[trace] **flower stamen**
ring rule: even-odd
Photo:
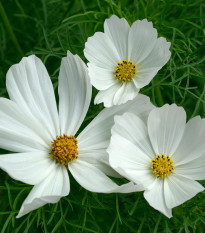
[[[62,165],[68,165],[68,163],[78,158],[78,148],[77,143],[78,143],[77,139],[73,136],[68,136],[64,134],[63,136],[56,136],[56,138],[52,143],[51,145],[52,147],[50,152],[51,154],[50,158],[52,159],[56,159],[57,162]]]
[[[151,167],[153,171],[154,174],[158,177],[164,178],[169,176],[173,171],[175,169],[173,165],[174,165],[173,162],[169,156],[170,155],[166,156],[163,154],[162,153],[160,157],[158,153],[152,161],[151,159]]]
[[[116,68],[114,72],[115,72],[114,76],[115,76],[117,80],[121,81],[123,83],[126,81],[131,81],[136,73],[136,65],[131,61],[123,60],[122,62],[118,62]]]

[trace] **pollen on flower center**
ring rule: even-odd
[[[114,72],[115,72],[114,76],[115,76],[117,80],[121,81],[123,83],[126,81],[131,81],[136,73],[136,65],[131,61],[123,60],[122,62],[118,62],[116,68]]]
[[[52,159],[56,159],[59,164],[64,165],[68,165],[68,163],[78,158],[78,148],[77,143],[78,143],[77,139],[73,136],[68,136],[64,134],[63,136],[57,136],[55,140],[53,141],[51,145],[52,147],[50,152],[51,154],[50,158]]]
[[[158,153],[152,161],[151,159],[151,167],[153,171],[154,174],[158,177],[164,178],[170,175],[173,171],[175,169],[173,165],[173,162],[169,156],[170,155],[166,156],[163,154],[162,153],[160,157]]]

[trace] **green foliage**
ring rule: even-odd
[[[84,45],[88,37],[93,35],[97,31],[103,31],[103,24],[104,20],[114,14],[127,19],[130,24],[136,20],[146,18],[153,23],[159,34],[172,43],[171,48],[172,55],[170,61],[158,73],[149,86],[142,89],[141,93],[148,95],[156,106],[160,106],[166,103],[174,103],[184,107],[188,115],[188,119],[196,115],[205,116],[205,68],[204,64],[205,58],[205,13],[205,5],[203,0],[133,0],[107,0],[103,1],[97,0],[78,0],[74,1],[58,0],[39,0],[33,1],[21,0],[1,0],[0,5],[0,97],[8,97],[5,82],[6,73],[11,65],[19,62],[23,55],[35,54],[43,60],[50,74],[56,92],[57,89],[59,68],[62,57],[66,56],[66,51],[70,50],[73,54],[77,53],[86,62],[83,53]],[[71,177],[71,193],[56,204],[49,204],[19,219],[15,218],[24,199],[31,190],[31,186],[16,181],[0,170],[0,232],[29,232],[67,232],[120,233],[129,232],[146,233],[167,232],[189,233],[193,232],[200,233],[204,232],[205,218],[205,192],[201,193],[181,206],[174,208],[173,213],[173,218],[169,219],[150,207],[143,197],[143,193],[123,194],[98,194],[89,192],[80,187]],[[93,97],[89,111],[82,127],[86,126],[102,109],[102,105],[96,106],[92,102],[98,90],[93,88]],[[6,153],[2,149],[0,153]],[[204,181],[200,183],[205,185]]]

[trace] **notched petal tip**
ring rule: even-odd
[[[81,124],[87,112],[90,103],[92,92],[92,86],[88,75],[88,71],[87,67],[83,61],[78,55],[74,55],[68,50],[67,56],[62,59],[59,76],[59,84],[58,88],[59,98],[59,116],[60,122],[61,134],[75,135]]]
[[[104,24],[105,26],[106,23],[111,24],[117,22],[119,22],[120,24],[120,22],[124,23],[125,20],[126,22],[128,21],[124,18],[120,18],[116,15],[112,15],[110,18],[106,18]]]
[[[70,184],[69,177],[67,171],[65,167],[60,165],[56,165],[56,166],[48,176],[40,183],[34,186],[29,194],[24,201],[22,205],[18,215],[15,217],[19,218],[27,214],[32,211],[37,209],[43,206],[48,203],[55,203],[59,201],[61,197],[66,196],[69,194],[70,190]]]

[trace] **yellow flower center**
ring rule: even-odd
[[[68,165],[68,163],[78,158],[78,149],[77,143],[78,143],[77,139],[73,136],[70,136],[65,135],[61,136],[57,136],[55,140],[53,141],[51,145],[52,147],[50,152],[51,154],[50,158],[52,159],[56,159],[57,162],[62,165]]]
[[[151,167],[153,171],[154,174],[158,177],[164,178],[168,176],[172,173],[175,168],[172,166],[174,165],[173,162],[169,156],[168,154],[167,158],[163,153],[160,157],[158,153],[152,161],[151,159]]]
[[[114,76],[115,76],[117,80],[121,81],[123,83],[126,81],[131,81],[136,73],[136,65],[132,63],[132,61],[123,60],[122,62],[118,62],[116,68],[114,72],[115,72]]]

